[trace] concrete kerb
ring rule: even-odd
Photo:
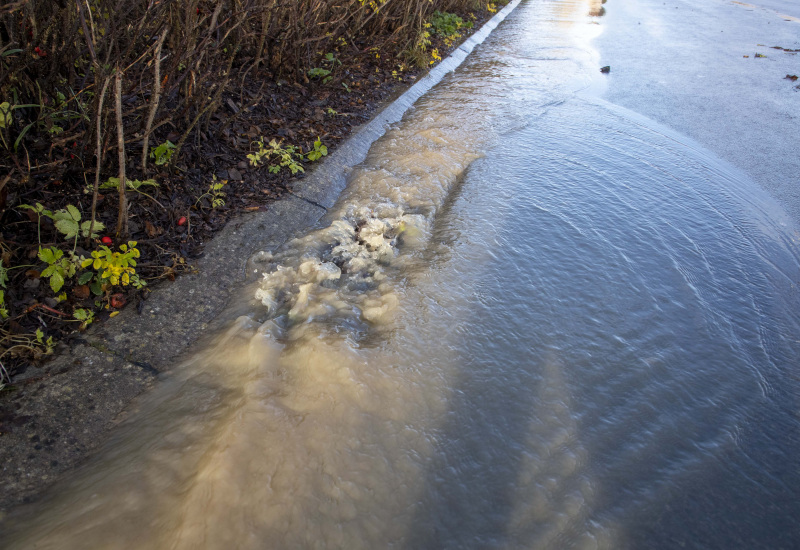
[[[23,426],[3,435],[0,451],[0,513],[39,493],[61,474],[79,463],[99,442],[103,433],[123,416],[126,406],[154,383],[159,373],[167,371],[202,337],[208,337],[219,325],[213,321],[221,315],[233,294],[247,283],[247,265],[252,254],[259,251],[273,252],[290,239],[303,234],[315,226],[345,188],[349,170],[364,160],[372,144],[384,134],[389,126],[399,121],[417,100],[458,66],[522,1],[513,0],[418,82],[364,125],[312,172],[294,185],[289,196],[270,205],[267,210],[243,215],[232,221],[208,243],[194,273],[180,277],[174,283],[157,288],[144,303],[140,313],[136,307],[129,307],[113,318],[88,330],[79,342],[70,349],[57,349],[57,356],[40,369],[30,368],[12,382],[26,385],[26,398],[20,400],[17,416],[27,419]]]

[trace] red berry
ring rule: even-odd
[[[187,222],[187,218],[184,216],[183,216],[178,219],[177,224],[178,226],[182,226],[186,224]]]
[[[124,306],[126,302],[123,294],[119,293],[113,294],[110,298],[110,303],[111,307],[116,308],[120,308]]]
[[[105,236],[101,238],[101,242],[105,245],[108,245],[106,246],[113,244],[113,242],[112,238],[108,236]]]

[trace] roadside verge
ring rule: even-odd
[[[288,240],[303,233],[315,225],[346,186],[348,169],[363,161],[372,143],[384,134],[388,126],[399,121],[416,101],[458,66],[522,1],[513,0],[418,82],[359,129],[305,179],[298,180],[287,197],[270,205],[266,210],[247,214],[231,221],[206,247],[204,256],[197,263],[195,272],[178,278],[174,283],[157,288],[139,308],[129,307],[103,325],[90,328],[71,348],[57,349],[57,356],[38,369],[32,368],[13,381],[21,389],[11,418],[0,420],[11,426],[0,437],[0,518],[14,506],[29,501],[87,457],[125,413],[133,399],[157,383],[159,373],[166,372],[202,338],[209,336],[218,328],[214,320],[222,314],[232,295],[246,283],[248,258],[258,251],[272,252]]]

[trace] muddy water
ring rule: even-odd
[[[800,488],[798,420],[800,333],[798,232],[746,177],[683,137],[588,95],[596,68],[589,40],[598,28],[587,15],[597,2],[523,2],[466,64],[420,101],[405,119],[374,145],[366,161],[352,172],[346,192],[318,229],[276,251],[265,251],[252,258],[260,277],[238,308],[244,313],[217,340],[172,372],[119,429],[102,454],[37,506],[5,521],[4,548],[553,548],[796,547]]]

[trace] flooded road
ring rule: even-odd
[[[778,206],[745,175],[686,137],[592,95],[598,56],[591,48],[596,1],[523,1],[461,68],[432,90],[372,148],[366,160],[351,172],[347,190],[317,229],[277,250],[257,253],[252,262],[260,276],[236,308],[240,315],[227,332],[167,376],[118,430],[100,455],[40,503],[4,523],[4,548],[678,548],[790,548],[799,545],[800,379],[800,316],[798,234]]]

